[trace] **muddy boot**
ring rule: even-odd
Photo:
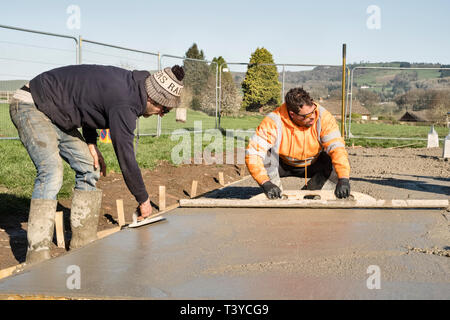
[[[72,201],[70,220],[71,221],[72,237],[70,244],[70,248],[73,249],[81,247],[97,239],[97,230],[102,197],[102,191],[98,190],[88,191],[74,190],[74,195]]]
[[[26,264],[31,264],[43,261],[51,258],[50,251],[50,246],[53,238],[56,207],[57,205],[57,200],[32,199],[31,200],[27,234],[28,242],[28,248],[26,258]]]

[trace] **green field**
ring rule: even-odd
[[[356,123],[352,122],[351,127],[351,133],[356,136],[375,137],[386,137],[409,138],[424,138],[426,139],[431,127],[428,125],[419,125],[397,124],[393,125],[389,124],[377,123],[374,122],[370,123]],[[444,138],[448,133],[448,128],[435,126],[435,130],[436,130],[440,138]]]
[[[440,78],[440,74],[439,70],[394,70],[372,69],[358,69],[354,71],[354,85],[357,84],[357,86],[366,85],[373,87],[380,87],[388,85],[390,80],[391,80],[398,74],[405,72],[417,72],[417,80],[432,79]],[[385,89],[390,90],[390,86]]]

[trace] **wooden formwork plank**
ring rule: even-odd
[[[17,265],[0,270],[0,279],[2,279],[10,276],[15,272],[18,270],[19,270],[25,265],[23,264],[19,264]]]
[[[100,239],[110,235],[121,230],[121,227],[117,227],[109,229],[108,229],[97,232],[97,238]]]

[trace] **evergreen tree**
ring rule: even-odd
[[[202,90],[206,85],[209,75],[209,68],[208,64],[205,60],[205,56],[203,50],[199,50],[197,45],[195,42],[188,50],[185,54],[185,57],[189,59],[184,60],[184,68],[185,74],[184,83],[185,87],[191,90],[193,95],[191,106],[194,109],[200,109],[200,105],[199,98]],[[197,59],[197,60],[188,60],[190,59]],[[202,60],[204,61],[196,61],[198,60]]]
[[[263,64],[273,64],[274,62],[272,55],[266,48],[257,48],[256,51],[252,53],[244,81],[243,80],[242,87],[244,96],[243,99],[243,108],[249,111],[253,111],[257,110],[261,107],[268,106],[277,106],[280,104],[281,88],[281,84],[278,79],[278,74],[276,66],[266,65],[260,65]]]

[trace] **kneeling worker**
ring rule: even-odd
[[[285,95],[285,103],[266,116],[256,130],[255,134],[250,140],[246,150],[246,164],[252,176],[263,189],[269,199],[280,198],[282,193],[281,178],[289,176],[305,177],[305,185],[302,189],[311,190],[321,190],[327,181],[331,181],[331,185],[335,186],[335,194],[337,198],[347,198],[350,194],[350,185],[349,181],[350,167],[344,141],[341,135],[336,121],[329,111],[314,102],[307,92],[301,88],[293,88]]]

